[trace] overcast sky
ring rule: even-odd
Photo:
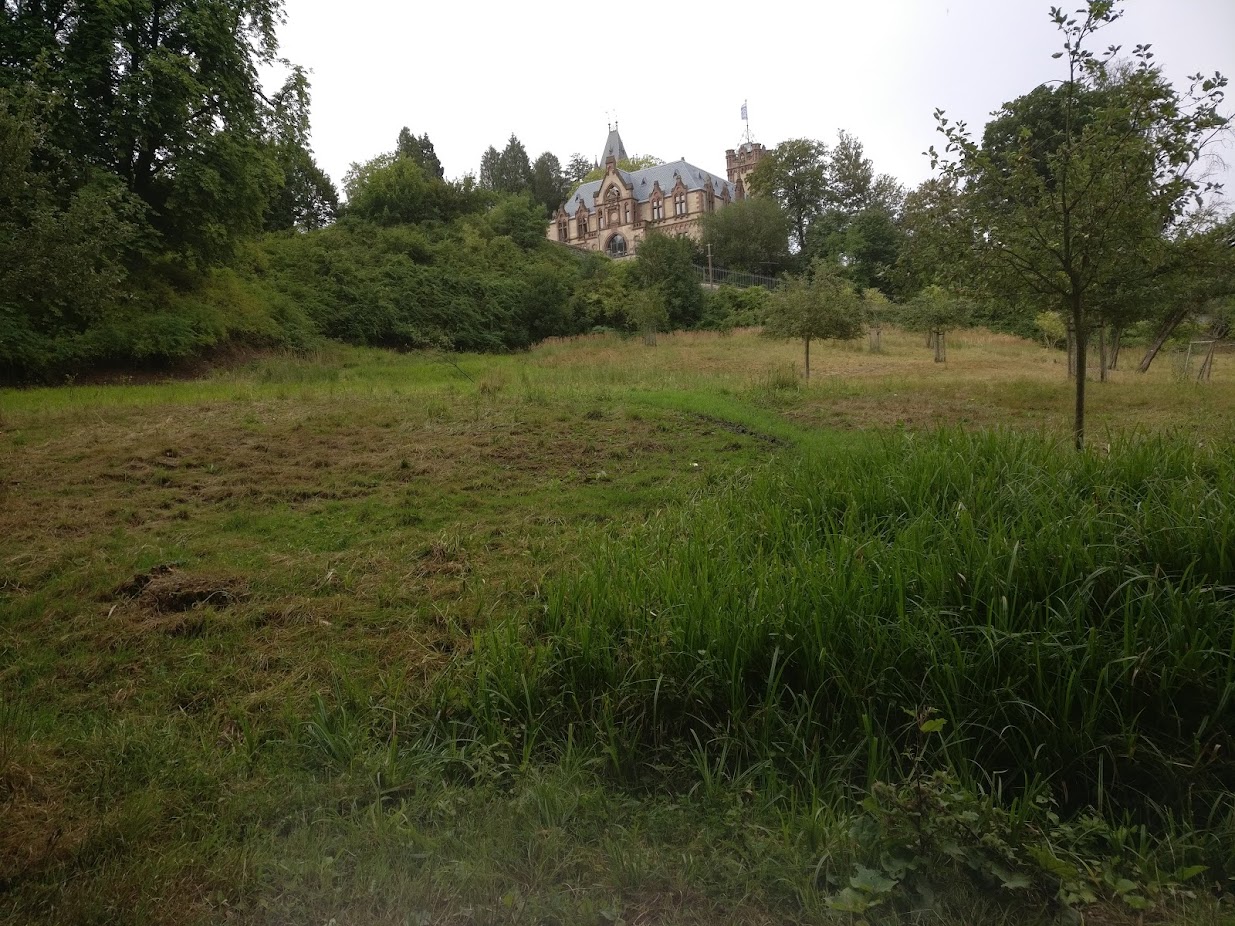
[[[833,141],[839,128],[857,135],[877,168],[912,186],[931,175],[923,151],[938,139],[932,113],[937,106],[979,130],[992,110],[1046,80],[1066,76],[1065,63],[1049,56],[1062,46],[1045,0],[873,0],[865,2],[650,3],[620,4],[557,0],[409,3],[374,0],[286,0],[287,23],[280,30],[282,55],[311,71],[313,144],[320,165],[338,182],[351,164],[392,149],[401,126],[429,135],[450,179],[476,170],[486,146],[502,147],[514,132],[533,158],[548,149],[565,163],[574,151],[595,159],[602,150],[609,120],[616,118],[628,152],[685,160],[723,175],[725,155],[744,135],[739,107],[748,100],[751,134],[769,147],[794,136]],[[1177,86],[1197,71],[1235,76],[1235,0],[1128,0],[1123,19],[1099,33],[1091,48],[1151,42],[1158,61]],[[1229,202],[1235,195],[1235,169],[1224,170]],[[1228,142],[1220,154],[1235,165],[1235,147]]]

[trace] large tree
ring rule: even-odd
[[[1050,15],[1063,36],[1067,76],[1051,90],[1062,119],[1049,142],[1023,131],[1005,147],[977,143],[963,123],[953,124],[940,110],[936,115],[947,145],[941,156],[932,149],[932,159],[947,180],[963,193],[960,209],[941,213],[973,258],[967,273],[983,291],[998,298],[1060,309],[1070,321],[1076,344],[1077,370],[1073,432],[1077,448],[1084,447],[1086,359],[1090,334],[1101,310],[1102,294],[1120,285],[1153,280],[1168,272],[1179,252],[1170,246],[1173,235],[1204,188],[1191,174],[1208,141],[1229,121],[1219,110],[1225,78],[1197,76],[1186,92],[1177,92],[1154,65],[1148,45],[1134,48],[1131,67],[1114,68],[1117,46],[1098,56],[1087,48],[1092,35],[1121,15],[1111,0],[1092,0],[1074,18],[1054,7]]]
[[[491,145],[483,155],[480,167],[479,182],[482,188],[501,193],[521,193],[530,191],[532,180],[532,166],[525,147],[513,133],[501,152]]]
[[[733,203],[712,213],[705,213],[701,219],[702,243],[705,249],[710,247],[712,261],[716,266],[763,275],[775,276],[789,269],[792,260],[788,250],[789,220],[777,202],[767,198],[754,197],[746,200]]]
[[[530,192],[533,200],[541,204],[547,212],[552,213],[562,205],[568,194],[568,183],[564,175],[559,159],[550,152],[543,152],[532,165]]]
[[[800,138],[784,141],[765,156],[751,173],[749,183],[752,192],[775,200],[789,218],[794,249],[799,253],[806,253],[808,230],[823,210],[829,187],[827,145],[810,139]]]
[[[258,67],[274,63],[277,52],[275,29],[282,16],[282,0],[128,0],[122,3],[82,3],[6,0],[0,8],[0,87],[33,84],[64,102],[48,118],[47,146],[71,153],[82,177],[88,168],[110,172],[147,205],[151,223],[167,246],[189,259],[207,262],[225,258],[238,238],[261,227],[267,200],[283,179],[266,137],[267,108],[258,79]]]
[[[409,128],[405,126],[401,129],[397,139],[396,152],[399,156],[410,158],[416,162],[429,177],[439,180],[444,180],[444,170],[427,132],[418,137],[412,134]]]

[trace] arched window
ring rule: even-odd
[[[609,239],[606,246],[606,251],[609,256],[615,258],[622,257],[627,254],[627,243],[625,238],[620,234],[614,234]]]

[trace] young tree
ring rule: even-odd
[[[802,340],[804,344],[805,378],[810,378],[810,342],[817,339],[854,340],[863,332],[862,302],[848,281],[832,266],[817,261],[808,275],[791,278],[769,298],[764,333],[770,337]]]
[[[1218,111],[1226,78],[1197,76],[1186,93],[1175,92],[1153,64],[1149,46],[1135,46],[1132,68],[1117,73],[1112,66],[1117,46],[1098,57],[1086,47],[1094,33],[1120,16],[1112,0],[1090,0],[1075,18],[1054,7],[1050,13],[1064,40],[1067,77],[1052,91],[1061,122],[1046,142],[1025,131],[1004,148],[978,145],[963,123],[953,124],[940,110],[935,114],[947,143],[942,157],[932,149],[932,161],[961,193],[962,208],[944,217],[958,220],[951,227],[975,257],[968,269],[985,293],[1012,301],[1032,296],[1040,307],[1058,307],[1068,318],[1075,337],[1077,368],[1073,431],[1076,448],[1084,447],[1086,360],[1089,337],[1098,318],[1100,294],[1115,286],[1156,279],[1171,266],[1170,235],[1204,187],[1189,175],[1210,140],[1229,120]]]
[[[658,332],[669,330],[670,320],[664,296],[660,288],[655,286],[632,291],[627,298],[626,310],[630,323],[639,331],[647,345],[656,346]]]
[[[946,362],[946,337],[948,332],[965,325],[968,319],[968,309],[964,302],[938,285],[933,284],[926,287],[905,305],[901,317],[905,329],[926,333],[935,352],[934,362]]]
[[[883,326],[889,319],[894,308],[892,303],[883,292],[875,288],[866,288],[862,293],[862,309],[867,328],[869,340],[869,348],[872,353],[882,352],[881,335]]]

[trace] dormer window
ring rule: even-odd
[[[585,237],[588,233],[588,219],[586,213],[581,213],[577,223],[577,231],[580,238]]]
[[[687,214],[686,192],[677,192],[674,196],[674,212],[675,216],[683,216]]]
[[[652,201],[652,218],[654,221],[664,219],[664,214],[663,199],[657,198]]]

